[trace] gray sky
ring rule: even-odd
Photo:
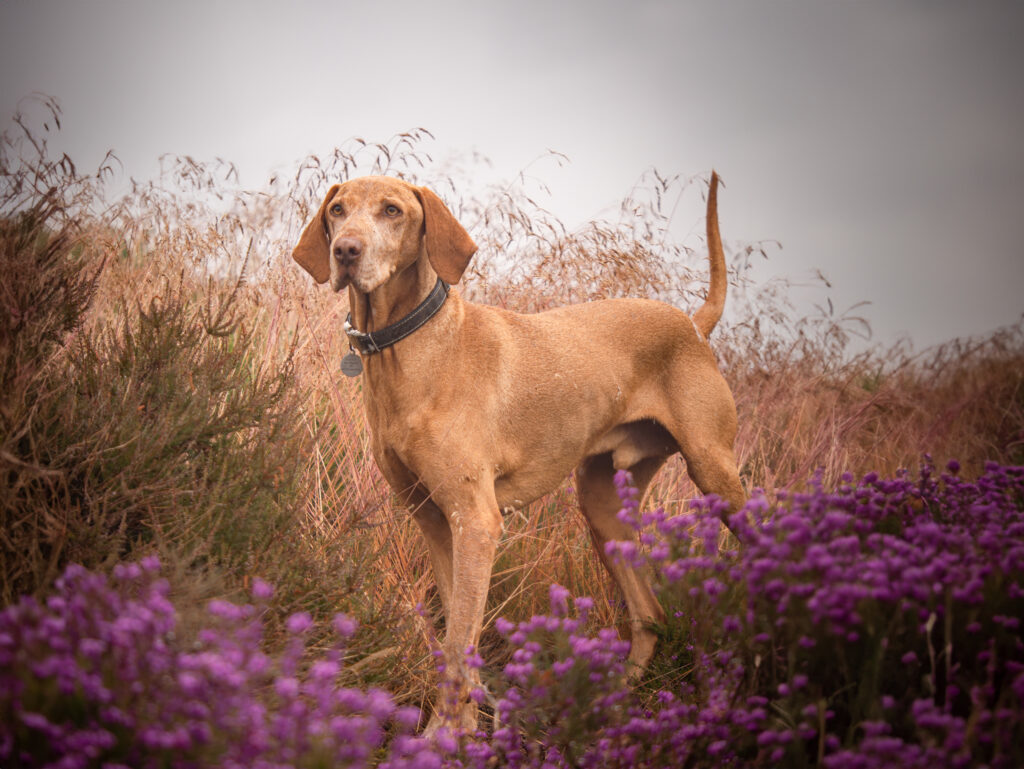
[[[353,135],[379,142],[411,127],[427,127],[437,139],[428,149],[435,158],[477,151],[493,160],[495,177],[510,177],[552,148],[569,156],[568,166],[545,161],[530,167],[552,190],[541,202],[570,226],[594,216],[608,216],[647,168],[688,177],[717,167],[727,186],[720,199],[722,230],[729,243],[776,239],[783,245],[757,273],[806,280],[819,268],[829,277],[837,309],[867,299],[866,315],[882,343],[908,333],[918,347],[1016,322],[1024,309],[1024,4],[1014,0],[800,0],[464,2],[141,2],[137,0],[0,0],[0,107],[6,126],[20,98],[36,90],[56,97],[64,110],[63,146],[82,168],[93,168],[111,148],[134,178],[151,177],[163,153],[232,160],[248,184],[261,185],[273,170],[291,172],[306,153],[324,153]],[[699,227],[699,205],[675,222],[684,234]]]

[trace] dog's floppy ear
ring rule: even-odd
[[[337,184],[331,187],[324,199],[317,214],[311,218],[293,251],[292,256],[319,284],[325,283],[330,278],[329,253],[330,246],[327,239],[325,219],[326,207],[341,185]]]
[[[431,265],[441,279],[450,284],[454,284],[459,281],[477,247],[473,240],[437,195],[425,187],[413,187],[414,191],[420,202],[423,210],[426,248]]]

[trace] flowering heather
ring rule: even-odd
[[[660,658],[637,693],[624,688],[626,647],[607,630],[590,637],[583,631],[589,599],[576,599],[578,619],[568,619],[568,591],[552,586],[550,615],[497,626],[515,651],[504,671],[504,692],[494,702],[498,725],[491,736],[480,733],[443,753],[446,766],[537,768],[553,767],[816,766],[837,769],[896,767],[1024,766],[1024,652],[1018,620],[1024,613],[1024,468],[990,467],[976,483],[962,481],[953,462],[939,479],[929,467],[917,477],[846,479],[838,491],[783,495],[773,508],[760,496],[728,521],[740,542],[736,549],[719,548],[721,503],[711,497],[696,503],[688,515],[669,517],[661,510],[641,514],[628,474],[618,476],[623,519],[636,525],[647,548],[613,542],[608,552],[638,565],[649,561],[662,576],[662,600],[676,615],[663,629]]]
[[[832,768],[898,766],[1024,766],[1024,648],[1020,625],[1024,612],[1024,468],[990,465],[976,482],[961,480],[957,462],[939,477],[927,466],[916,480],[905,474],[888,481],[869,474],[857,484],[848,475],[838,490],[782,495],[774,508],[760,495],[728,520],[740,544],[729,551],[718,547],[720,503],[712,497],[697,502],[691,514],[670,518],[660,510],[640,515],[630,503],[627,475],[618,478],[624,501],[623,518],[647,529],[648,555],[622,543],[612,543],[610,553],[634,561],[650,560],[665,579],[662,598],[680,620],[665,630],[694,672],[682,682],[687,695],[679,699],[705,709],[697,717],[708,722],[707,753],[718,765],[815,764]]]
[[[627,474],[618,476],[624,519],[638,527],[643,547],[613,542],[610,555],[653,567],[661,576],[661,598],[672,618],[661,629],[660,655],[638,688],[627,687],[626,644],[611,631],[588,632],[591,601],[552,585],[550,614],[521,622],[496,622],[513,653],[501,674],[484,672],[493,694],[481,689],[473,695],[495,712],[494,729],[467,735],[442,733],[430,741],[412,734],[419,712],[397,707],[387,693],[340,688],[341,647],[355,627],[344,615],[334,620],[340,644],[313,660],[304,645],[312,620],[300,612],[285,622],[290,637],[277,657],[261,652],[260,604],[270,599],[270,585],[256,581],[253,606],[213,601],[198,648],[176,648],[174,613],[154,560],[119,567],[112,580],[71,566],[45,605],[26,599],[0,613],[0,765],[80,767],[284,767],[381,765],[385,769],[818,766],[826,768],[1024,766],[1024,469],[991,465],[974,483],[961,479],[953,462],[942,475],[928,467],[917,477],[845,479],[837,490],[782,495],[774,505],[760,495],[728,520],[739,546],[722,548],[719,501],[700,499],[685,516],[641,511]],[[482,658],[470,653],[466,664],[482,667]]]
[[[296,613],[287,622],[289,637],[284,652],[274,659],[261,651],[262,631],[258,607],[213,600],[209,606],[209,623],[200,633],[198,646],[185,650],[175,647],[176,618],[156,558],[117,567],[112,584],[104,576],[70,565],[45,604],[26,598],[0,613],[0,766],[49,767],[134,767],[364,767],[382,745],[387,729],[400,735],[412,732],[419,712],[396,708],[387,693],[340,688],[337,684],[343,644],[355,629],[351,620],[339,614],[333,623],[340,643],[299,674],[310,616]],[[273,591],[258,579],[252,591],[257,602],[265,601]]]

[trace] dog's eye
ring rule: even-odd
[[[390,204],[385,207],[384,211],[387,216],[391,217],[395,217],[399,215],[401,211],[398,207],[392,204]]]
[[[343,208],[340,204],[336,204],[330,207],[330,213],[334,215],[339,216],[343,213]]]

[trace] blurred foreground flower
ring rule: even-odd
[[[386,731],[408,735],[418,721],[418,711],[399,710],[385,692],[346,689],[337,685],[344,642],[355,629],[352,621],[340,614],[333,622],[339,642],[300,679],[296,673],[305,648],[302,638],[312,623],[307,614],[291,615],[286,624],[291,636],[279,658],[262,652],[263,632],[259,607],[212,600],[197,648],[185,650],[175,646],[176,616],[156,559],[117,566],[111,581],[72,564],[57,582],[55,593],[43,605],[27,597],[0,613],[0,766],[141,767],[365,766],[383,744]],[[253,598],[260,604],[271,597],[272,588],[258,579],[252,587]]]

